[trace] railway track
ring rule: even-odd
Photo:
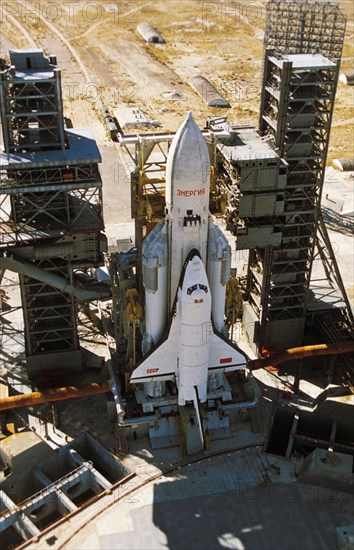
[[[88,127],[92,129],[98,142],[103,142],[106,138],[106,132],[101,113],[101,103],[100,98],[96,92],[100,84],[93,81],[79,53],[56,25],[45,18],[38,6],[24,0],[19,1],[21,8],[16,12],[10,13],[5,6],[1,7],[3,16],[12,26],[19,30],[21,34],[31,48],[41,48],[59,55],[59,65],[62,70],[62,87],[65,106],[64,111],[73,121],[74,127]],[[37,31],[35,39],[31,34],[28,27],[31,23],[31,19],[23,18],[22,13],[35,14],[36,21],[40,22],[46,30],[42,38]]]
[[[4,22],[4,18],[12,24],[22,35],[27,41],[29,46],[32,47],[36,48],[37,44],[33,38],[22,24],[16,18],[16,17],[7,10],[5,4],[2,4],[0,10],[1,8],[2,16],[2,22]]]
[[[51,31],[65,46],[70,52],[81,71],[87,82],[89,82],[90,78],[88,72],[75,48],[70,43],[56,26],[45,18],[37,7],[24,0],[20,0],[19,4],[25,7],[28,13],[35,13],[37,18],[41,20],[44,25],[51,30]],[[41,44],[34,40],[32,36],[19,20],[22,16],[20,11],[18,17],[8,11],[5,5],[1,6],[2,13],[6,16],[6,20],[10,21],[21,33],[28,43],[28,46],[33,47],[37,47]]]
[[[46,27],[50,29],[53,34],[61,41],[70,52],[81,71],[86,81],[86,82],[90,82],[90,78],[88,73],[79,55],[76,50],[64,36],[56,26],[45,18],[41,12],[37,10],[37,15],[38,17]],[[21,0],[21,3],[29,10],[35,11],[35,7],[29,3],[24,0]]]

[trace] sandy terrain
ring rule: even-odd
[[[72,117],[75,126],[92,126],[99,143],[106,141],[97,113],[92,112],[96,97],[113,108],[122,103],[143,107],[153,119],[158,119],[163,130],[175,130],[187,110],[192,110],[198,122],[203,125],[207,116],[226,114],[232,121],[257,125],[259,108],[262,61],[264,18],[264,2],[251,3],[246,1],[229,3],[173,0],[138,1],[125,4],[106,1],[53,3],[48,9],[48,2],[36,2],[32,13],[10,7],[37,43],[49,53],[55,53],[63,70],[63,86],[66,114]],[[353,156],[354,89],[339,82],[328,161],[337,157]],[[199,74],[208,77],[231,103],[232,108],[227,110],[207,107],[188,84],[189,78]],[[353,68],[354,50],[354,8],[350,0],[340,0],[348,19],[342,66],[343,72]],[[54,24],[76,49],[87,69],[90,77],[90,84],[86,83],[68,52],[39,19],[40,15]],[[143,20],[154,24],[166,40],[166,44],[146,44],[136,31],[137,24]],[[18,31],[14,35],[12,22],[3,16],[3,38],[1,44],[2,55],[11,46],[24,47],[26,42]]]

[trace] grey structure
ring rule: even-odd
[[[231,107],[229,103],[217,90],[211,83],[209,80],[202,76],[198,76],[193,78],[189,82],[190,86],[199,94],[208,106],[215,107],[229,108]]]
[[[11,153],[40,150],[44,147],[48,149],[64,148],[65,144],[63,121],[63,113],[61,93],[61,82],[60,71],[57,66],[56,58],[52,56],[48,58],[44,56],[42,50],[11,50],[10,55],[11,67],[2,67],[1,76],[1,111],[5,152]]]
[[[265,44],[267,48],[275,49],[278,53],[299,54],[309,54],[320,53],[332,59],[337,59],[341,58],[346,21],[345,16],[336,2],[287,1],[281,0],[270,0],[266,5],[267,14],[265,36]]]
[[[73,295],[51,284],[51,280],[62,280],[62,288],[76,286],[75,271],[102,265],[106,242],[103,234],[102,197],[102,183],[98,167],[101,157],[89,130],[66,130],[64,126],[59,68],[54,57],[46,58],[40,50],[10,50],[10,65],[1,62],[0,81],[4,151],[1,155],[0,205],[1,215],[1,256],[23,263],[20,278],[25,330],[27,364],[30,378],[46,371],[80,371],[82,364],[76,322],[76,302]],[[43,274],[38,280],[34,273],[39,270]],[[32,263],[32,269],[26,270],[28,263]]]
[[[92,437],[86,433],[81,434],[76,440],[55,451],[34,433],[24,431],[8,437],[1,453],[2,458],[11,470],[11,474],[0,483],[0,507],[1,511],[0,534],[4,548],[8,548],[12,544],[17,544],[33,538],[49,525],[60,520],[69,514],[75,514],[84,503],[106,492],[111,492],[116,483],[130,474],[130,470],[108,452]]]
[[[316,234],[320,211],[320,204],[332,117],[345,29],[345,17],[337,5],[274,1],[267,4],[267,23],[266,27],[262,93],[259,124],[260,133],[268,138],[271,145],[288,164],[288,173],[283,196],[284,210],[281,215],[273,218],[273,225],[281,236],[279,248],[259,247],[250,252],[248,284],[250,304],[260,321],[260,333],[256,342],[260,350],[265,343],[268,347],[284,348],[302,344],[307,309],[310,279],[315,247]]]

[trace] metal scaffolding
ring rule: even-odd
[[[49,58],[43,56],[42,50],[11,50],[10,55],[10,66],[1,70],[0,74],[2,93],[1,110],[5,151],[12,153],[23,151],[29,151],[40,150],[44,148],[53,149],[63,149],[65,145],[62,105],[60,71],[57,66],[56,59],[53,55]]]
[[[274,49],[277,54],[313,54],[320,53],[331,60],[336,61],[341,57],[346,22],[346,18],[336,2],[323,2],[270,0],[266,5],[266,27],[264,40],[266,48]]]
[[[277,58],[267,50],[265,60],[264,89],[261,107],[260,128],[261,133],[270,135],[273,145],[288,164],[288,173],[285,196],[284,215],[278,222],[282,232],[281,257],[275,257],[273,263],[274,285],[269,290],[269,318],[280,318],[285,319],[289,316],[302,318],[306,315],[307,297],[311,273],[312,258],[318,219],[334,100],[339,70],[339,62],[333,63],[318,54],[311,56],[301,54]]]
[[[24,313],[26,350],[27,356],[33,357],[38,354],[49,353],[55,348],[57,354],[61,350],[66,351],[70,350],[74,352],[79,346],[76,325],[76,310],[74,298],[61,292],[49,285],[26,276],[20,276],[22,300]],[[70,263],[63,259],[54,258],[32,262],[38,267],[48,272],[61,276],[72,283],[73,277]]]
[[[308,296],[314,252],[331,123],[339,71],[340,57],[344,38],[345,18],[337,5],[271,1],[267,5],[267,21],[263,70],[263,81],[259,125],[259,132],[286,162],[288,166],[286,182],[283,195],[284,207],[279,216],[273,218],[274,226],[281,235],[279,245],[270,249],[258,248],[250,253],[248,286],[252,295],[258,295],[262,308],[257,314],[261,322],[262,329],[258,343],[259,350],[264,346],[277,348],[282,345],[298,345],[302,342],[308,303]]]
[[[60,277],[70,287],[77,285],[76,271],[103,265],[103,253],[106,248],[102,208],[102,182],[98,167],[101,157],[89,130],[64,129],[59,69],[55,57],[46,58],[41,50],[10,50],[10,66],[2,63],[0,73],[3,137],[5,152],[0,157],[0,207],[1,225],[0,254],[22,262],[20,281],[24,321],[27,364],[30,376],[34,377],[46,371],[79,371],[82,367],[80,345],[77,330],[77,306],[73,296],[51,284]],[[35,278],[35,269],[42,272],[41,281]]]

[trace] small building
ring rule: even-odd
[[[151,43],[165,43],[165,41],[162,37],[153,26],[149,23],[144,22],[138,24],[137,29],[140,35],[144,38],[146,42]]]
[[[226,98],[221,95],[209,80],[202,76],[198,76],[193,78],[189,81],[190,86],[199,94],[207,105],[213,107],[231,108],[229,103]]]
[[[351,72],[341,74],[339,78],[340,81],[347,85],[353,86],[354,84],[354,71],[349,71]]]

